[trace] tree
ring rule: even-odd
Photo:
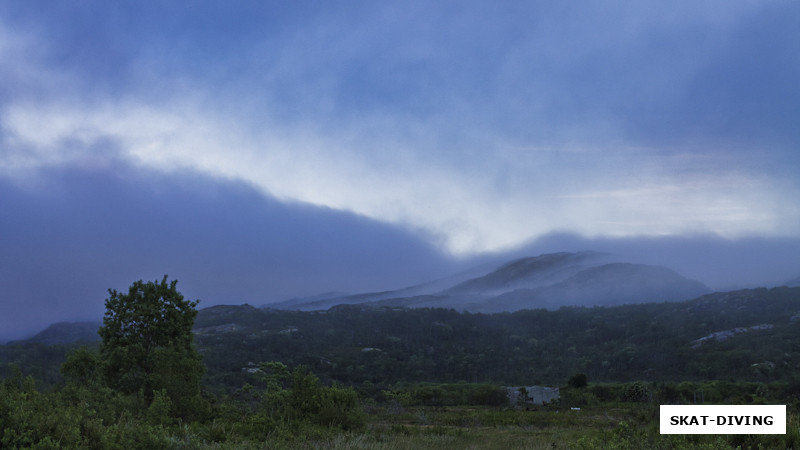
[[[98,367],[99,365],[97,353],[89,350],[84,346],[67,353],[65,362],[61,366],[60,371],[66,381],[77,385],[90,387],[96,385],[98,380]]]
[[[570,377],[568,381],[568,386],[575,388],[582,388],[586,387],[588,383],[586,375],[582,373],[578,373]]]
[[[205,370],[200,355],[194,347],[192,329],[197,312],[195,308],[199,301],[188,301],[176,288],[177,280],[168,283],[166,274],[161,282],[144,282],[140,280],[131,285],[127,294],[111,289],[105,303],[106,309],[102,325],[98,332],[102,339],[100,354],[106,382],[109,387],[128,394],[140,392],[149,403],[153,400],[154,392],[165,390],[177,415],[185,416],[200,400],[201,387],[200,380]]]

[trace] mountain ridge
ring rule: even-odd
[[[671,315],[708,316],[707,333],[698,335],[697,338],[716,332],[744,325],[737,323],[728,323],[731,318],[738,316],[757,318],[761,315],[771,314],[787,305],[769,303],[765,296],[771,293],[784,292],[800,293],[800,287],[762,288],[712,292],[691,299],[672,303]],[[264,318],[272,314],[282,314],[297,318],[294,311],[290,311],[255,307],[246,303],[237,305],[215,305],[199,310],[194,329],[196,336],[216,336],[235,333],[257,336],[264,333]],[[101,320],[78,322],[60,322],[52,324],[30,338],[8,342],[6,346],[33,344],[52,345],[68,345],[101,341],[97,331],[102,324]],[[424,307],[432,307],[435,302],[443,300],[443,296],[430,295],[407,298],[410,307],[393,305],[387,303],[343,304],[335,306],[326,311],[308,312],[297,312],[302,315],[373,311],[412,311],[419,308],[422,303],[429,303]],[[610,309],[621,312],[636,308],[663,308],[666,303],[652,302],[629,305],[607,305],[596,311]],[[784,311],[784,322],[800,322],[800,305],[793,309]],[[270,327],[288,333],[292,331],[291,322],[274,322]],[[745,326],[759,325],[749,323]],[[451,309],[445,305],[444,310]],[[496,314],[480,312],[489,315]]]
[[[688,301],[633,304],[603,307],[563,307],[556,310],[534,309],[498,314],[461,313],[453,309],[380,307],[373,304],[337,306],[325,311],[303,312],[258,308],[246,304],[213,306],[199,310],[195,323],[195,342],[203,355],[211,385],[238,389],[248,381],[248,370],[260,361],[279,361],[291,366],[306,365],[330,381],[360,385],[365,380],[386,385],[401,381],[473,382],[486,381],[518,384],[534,378],[555,384],[580,371],[595,381],[625,382],[644,379],[682,381],[702,379],[737,379],[760,382],[783,380],[796,383],[796,374],[800,367],[797,343],[800,332],[800,289],[783,286],[710,293]],[[0,369],[13,362],[31,371],[31,360],[47,360],[51,383],[60,383],[58,369],[69,346],[48,347],[37,343],[20,342],[11,346],[0,346]]]
[[[598,306],[659,301],[675,301],[686,300],[711,292],[703,283],[685,277],[666,267],[616,261],[608,254],[590,251],[550,253],[515,259],[499,265],[494,269],[446,286],[440,279],[403,289],[323,298],[298,299],[265,306],[270,308],[303,311],[324,310],[340,304],[374,304],[380,306],[417,307],[441,307],[473,312],[510,312],[522,309],[541,308],[557,308],[561,306]]]
[[[340,305],[358,305],[370,307],[407,308],[441,308],[480,313],[511,312],[528,309],[556,309],[562,306],[613,306],[638,303],[683,301],[711,293],[711,289],[698,281],[689,279],[666,267],[615,261],[609,254],[589,251],[549,253],[514,259],[490,268],[486,265],[450,276],[400,289],[354,294],[333,292],[255,307],[250,305],[216,305],[203,310],[203,314],[223,317],[245,315],[241,308],[254,312],[258,309],[271,309],[291,311],[325,311]],[[30,338],[15,342],[35,342],[47,344],[58,344],[77,341],[96,341],[99,322],[80,322],[71,324],[62,322],[53,324]]]
[[[103,323],[100,321],[81,321],[77,322],[57,322],[50,325],[30,338],[10,341],[6,345],[11,345],[21,343],[37,343],[45,345],[55,345],[72,344],[77,342],[92,343],[100,340],[98,330]]]

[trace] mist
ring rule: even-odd
[[[200,308],[218,304],[264,303],[328,291],[356,292],[397,288],[451,273],[462,264],[440,252],[418,233],[401,227],[390,226],[349,213],[293,202],[283,202],[261,194],[242,183],[199,176],[193,173],[151,174],[123,166],[101,171],[72,168],[48,171],[22,185],[0,180],[0,202],[9,213],[0,217],[0,340],[19,339],[56,321],[100,320],[109,288],[124,290],[135,280],[159,280],[166,274],[179,281],[178,288],[188,297],[201,300]]]
[[[328,292],[357,293],[398,289],[448,276],[475,267],[492,268],[515,258],[555,252],[587,250],[608,253],[611,260],[665,266],[718,290],[780,285],[800,275],[800,239],[755,238],[732,240],[710,235],[676,237],[590,238],[555,232],[510,250],[454,257],[435,245],[436,238],[414,229],[375,221],[350,213],[269,197],[241,182],[206,177],[190,172],[154,173],[119,164],[111,169],[66,168],[49,170],[20,184],[0,179],[0,200],[8,213],[0,218],[0,287],[0,340],[21,339],[57,321],[100,320],[108,288],[124,290],[135,280],[157,280],[167,273],[187,297],[201,300],[200,306],[249,303],[256,305]]]
[[[700,234],[684,236],[637,237],[619,238],[588,238],[566,233],[553,233],[526,244],[509,253],[513,255],[524,255],[562,251],[590,250],[607,253],[611,258],[627,262],[664,266],[673,269],[682,275],[702,282],[716,291],[732,290],[744,288],[779,286],[800,275],[800,238],[764,238],[756,237],[736,239],[727,239],[711,234]]]

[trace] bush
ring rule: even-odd
[[[570,377],[568,381],[568,386],[575,388],[582,388],[588,386],[587,376],[581,372]]]
[[[508,398],[504,388],[495,385],[466,383],[446,384],[421,383],[413,386],[399,387],[383,392],[387,399],[397,402],[404,406],[459,406],[463,405],[480,406],[507,406]]]
[[[628,402],[646,402],[652,400],[652,392],[645,382],[638,381],[626,384],[623,391],[621,400]]]
[[[261,364],[262,371],[266,384],[266,390],[263,395],[262,411],[269,416],[277,419],[278,423],[295,427],[302,422],[325,427],[331,427],[346,430],[357,430],[365,428],[366,418],[354,389],[337,386],[328,387],[322,386],[318,378],[305,368],[297,367],[290,373],[284,364],[272,362]]]

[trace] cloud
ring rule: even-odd
[[[75,163],[90,167],[119,159],[143,168],[165,172],[191,170],[229,180],[243,180],[268,195],[354,212],[375,219],[420,229],[438,238],[446,250],[459,253],[509,248],[526,239],[555,230],[568,230],[589,235],[654,235],[706,231],[733,238],[750,234],[787,235],[796,230],[800,211],[787,199],[798,192],[792,184],[728,167],[716,167],[718,159],[649,155],[616,149],[604,153],[564,150],[514,152],[506,159],[499,155],[480,168],[448,167],[428,163],[423,156],[409,154],[401,143],[393,143],[398,152],[374,156],[368,151],[370,143],[349,139],[350,147],[335,136],[292,136],[267,126],[265,131],[248,130],[229,120],[207,113],[193,113],[203,108],[189,106],[157,108],[135,105],[113,105],[86,110],[11,107],[6,110],[5,127],[20,150],[11,152],[0,165],[9,175],[27,169]],[[50,124],[40,130],[40,122]]]
[[[59,320],[96,320],[101,317],[107,288],[124,289],[137,279],[156,280],[166,274],[177,280],[184,295],[201,299],[203,307],[221,303],[261,305],[271,301],[329,291],[357,292],[397,288],[445,275],[459,267],[458,263],[440,254],[419,235],[352,214],[304,204],[278,202],[240,183],[213,180],[188,171],[160,175],[119,164],[107,169],[63,168],[43,170],[43,180],[37,185],[20,186],[6,181],[0,181],[0,201],[8,212],[0,220],[0,245],[4,249],[0,258],[0,326],[5,336],[16,336]]]
[[[382,290],[426,280],[475,263],[551,251],[595,249],[668,266],[720,289],[796,277],[800,207],[799,109],[800,97],[800,3],[792,1],[599,2],[450,2],[356,3],[243,1],[230,4],[191,1],[154,4],[92,1],[63,5],[33,1],[0,3],[0,201],[6,214],[0,215],[0,285],[4,285],[0,310],[7,331],[57,320],[98,317],[107,287],[123,289],[137,278],[158,279],[165,273],[180,280],[184,292],[208,304],[264,301],[326,290]]]
[[[638,263],[666,266],[688,277],[699,280],[715,290],[722,291],[758,287],[769,287],[782,285],[800,273],[800,261],[796,256],[800,250],[800,238],[755,238],[727,239],[714,235],[700,233],[677,236],[631,237],[599,237],[591,238],[569,233],[551,233],[535,240],[509,254],[503,254],[502,258],[552,252],[593,250],[608,253],[612,259]]]
[[[673,235],[701,231],[730,237],[796,235],[800,222],[796,154],[797,91],[796,28],[789,25],[799,8],[790,2],[699,2],[671,5],[653,3],[489,6],[478,3],[411,3],[402,7],[365,3],[354,9],[325,6],[288,8],[250,3],[223,9],[207,5],[70,8],[52,13],[6,5],[0,71],[11,73],[19,67],[32,76],[13,77],[23,89],[6,91],[0,109],[0,170],[6,177],[27,178],[41,168],[66,165],[107,166],[117,161],[164,173],[189,170],[224,180],[239,180],[281,200],[306,202],[420,230],[449,252],[462,255],[509,248],[558,229],[593,236]],[[32,31],[13,38],[17,29],[33,24]],[[758,69],[748,60],[761,54]]]

